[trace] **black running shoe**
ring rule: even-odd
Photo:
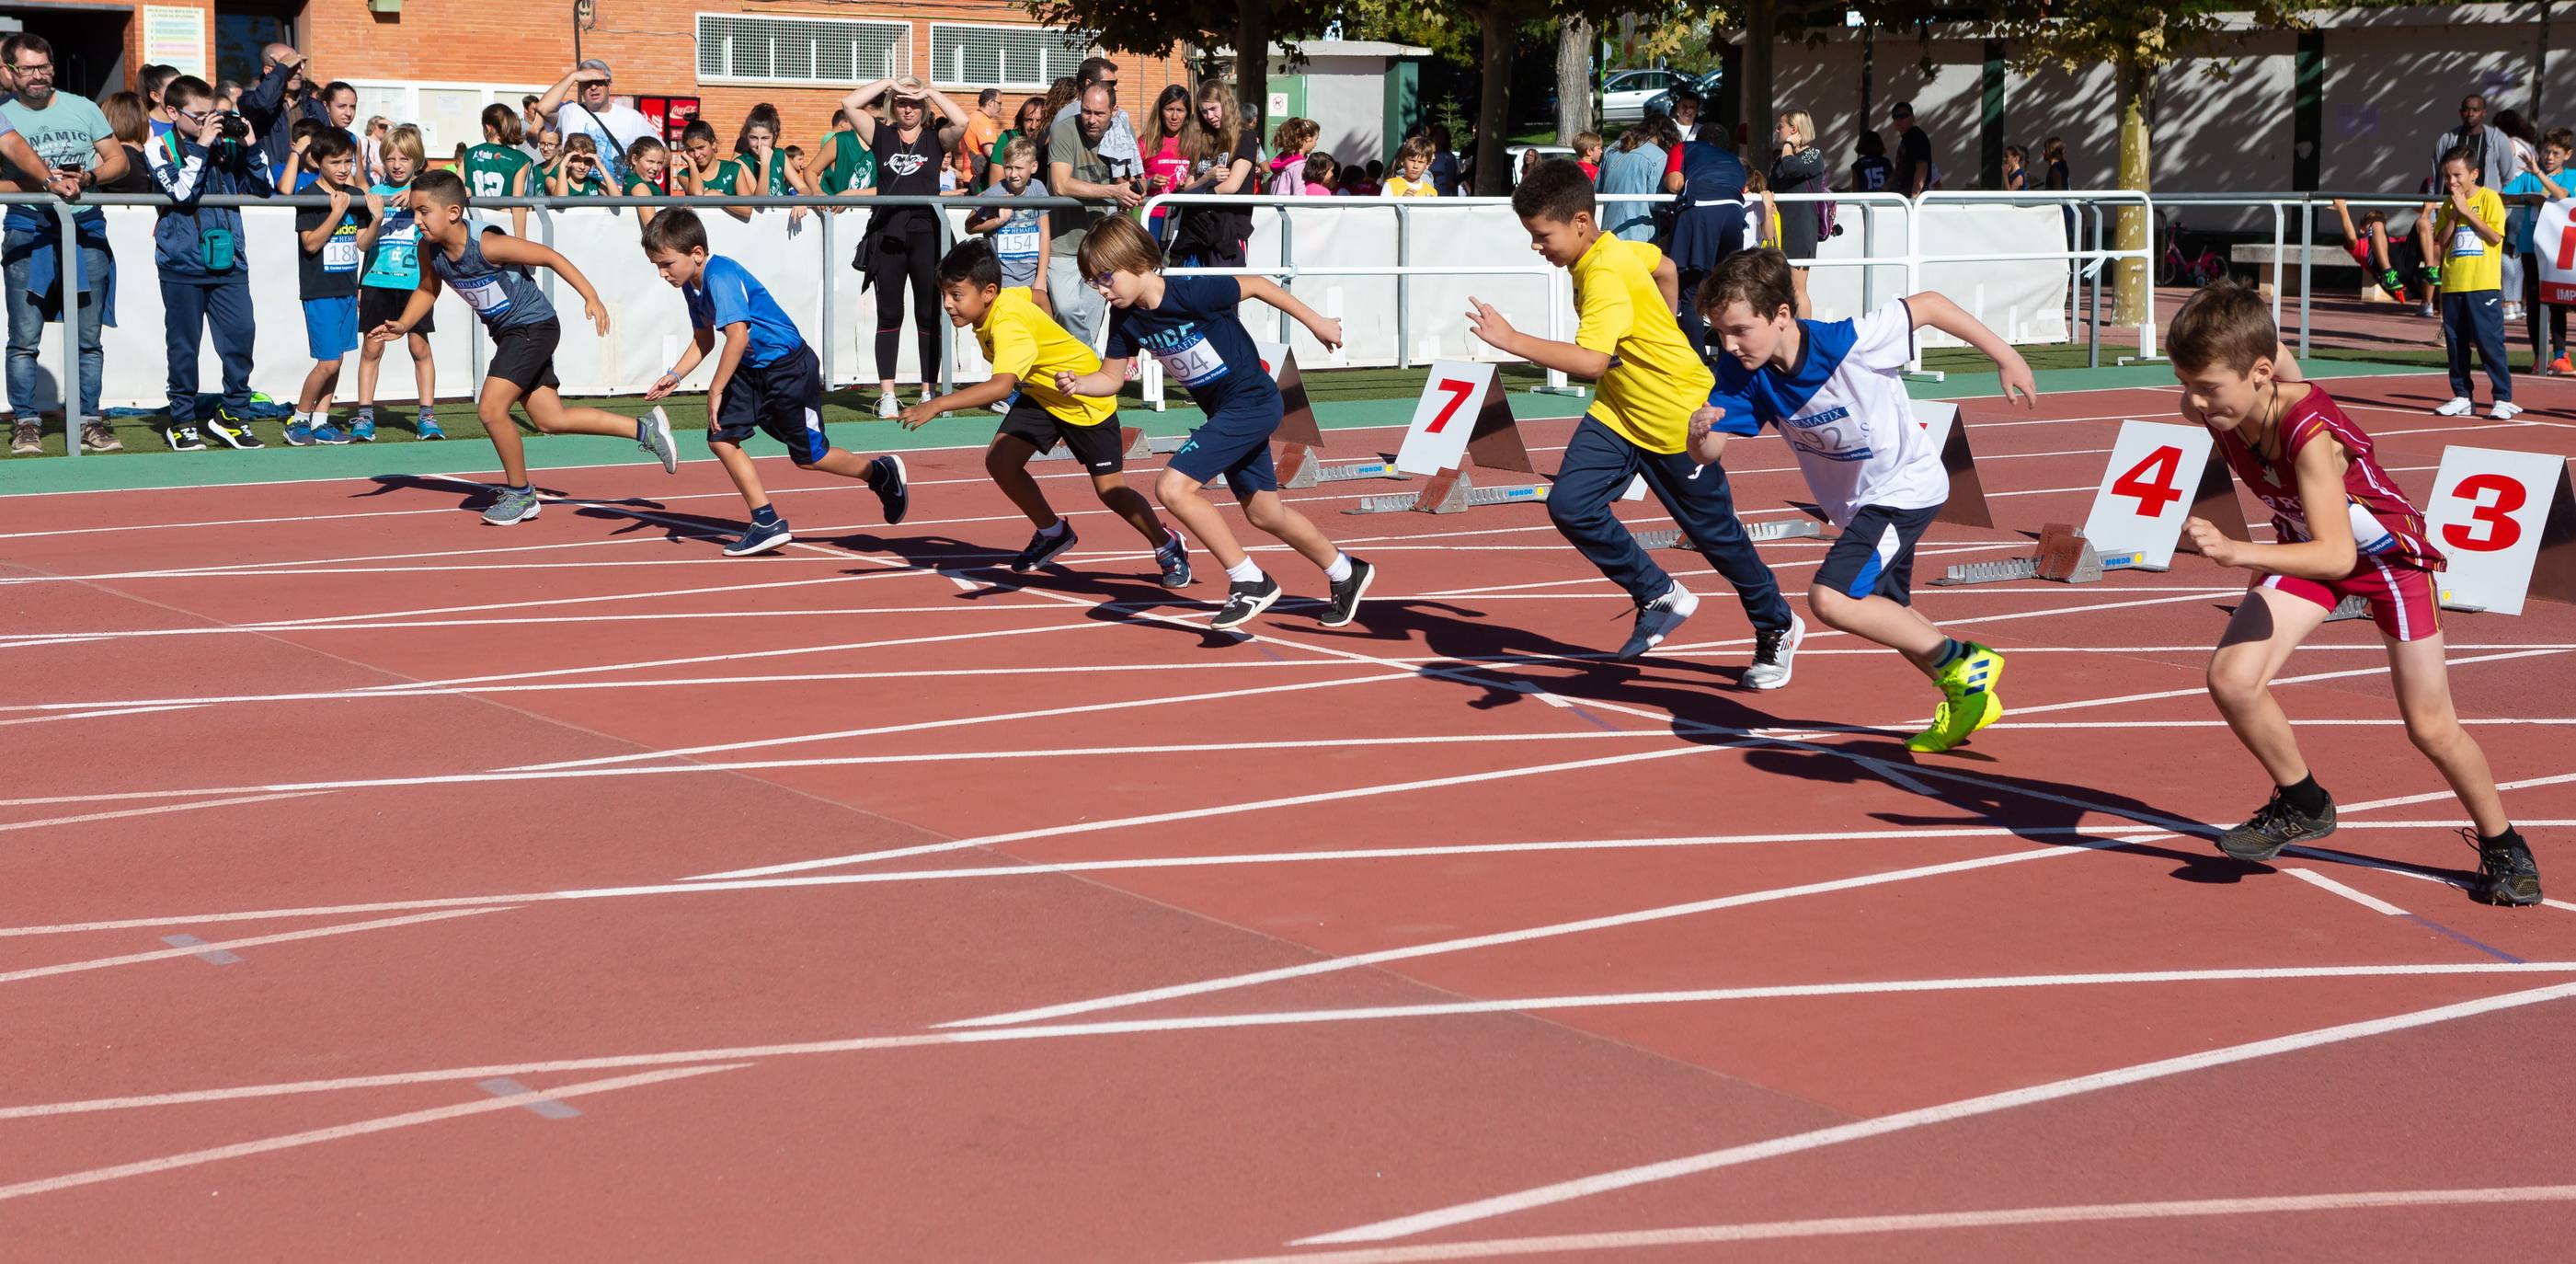
[[[1226,602],[1210,623],[1215,630],[1231,630],[1255,618],[1280,599],[1283,591],[1276,580],[1265,574],[1255,581],[1230,583]]]
[[[219,408],[216,415],[204,423],[204,429],[229,447],[236,449],[263,449],[266,445],[251,431],[251,419],[234,414],[231,410]]]
[[[1069,525],[1059,520],[1060,532],[1052,535],[1042,530],[1034,534],[1028,545],[1010,564],[1013,572],[1028,573],[1035,571],[1072,547],[1078,537]]]
[[[204,451],[207,446],[194,423],[178,423],[165,426],[161,433],[166,446],[172,451]]]
[[[877,457],[873,463],[881,472],[882,483],[871,487],[881,501],[884,521],[889,525],[900,524],[908,513],[909,497],[907,470],[901,457],[895,454]]]
[[[2269,862],[2288,845],[2318,841],[2334,833],[2337,819],[2330,796],[2321,812],[2312,816],[2289,804],[2277,789],[2268,802],[2246,822],[2224,833],[2217,842],[2226,855],[2248,862]]]
[[[1327,627],[1342,627],[1352,622],[1359,604],[1374,578],[1374,566],[1366,561],[1352,556],[1350,560],[1351,574],[1347,579],[1330,584],[1330,606],[1320,622]]]
[[[2470,839],[2480,850],[2479,884],[2475,894],[2486,903],[2508,906],[2527,906],[2541,902],[2542,894],[2536,863],[2523,839],[2511,830],[2491,844],[2478,840],[2473,831],[2468,831]]]

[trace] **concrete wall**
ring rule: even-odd
[[[1284,59],[1273,59],[1271,76],[1297,75],[1305,81],[1303,115],[1314,120],[1322,130],[1318,148],[1348,165],[1387,159],[1391,145],[1385,134],[1387,58],[1324,56],[1293,64]]]

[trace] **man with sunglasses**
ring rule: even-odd
[[[0,228],[0,258],[4,258],[7,318],[6,387],[13,415],[12,452],[33,451],[37,441],[38,346],[45,322],[60,319],[77,334],[79,358],[77,396],[68,384],[63,392],[68,410],[85,419],[80,438],[86,451],[116,451],[120,445],[99,415],[103,355],[100,328],[113,300],[113,276],[103,213],[93,207],[75,217],[81,287],[75,296],[63,293],[60,224],[51,207],[24,204],[11,206]],[[83,97],[56,91],[53,48],[42,36],[20,34],[0,42],[0,51],[15,83],[15,95],[0,105],[0,113],[23,140],[24,155],[5,149],[20,187],[43,187],[66,201],[78,199],[84,190],[122,177],[129,163],[100,107]]]
[[[624,188],[630,173],[625,154],[636,140],[657,134],[653,123],[633,107],[616,103],[612,94],[612,70],[604,59],[584,59],[552,87],[533,107],[537,115],[550,120],[560,135],[567,140],[576,135],[591,135],[612,188]]]

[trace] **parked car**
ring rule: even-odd
[[[1612,72],[1605,85],[1603,121],[1613,123],[1635,122],[1642,119],[1654,98],[1668,93],[1675,87],[1691,82],[1690,77],[1680,72],[1661,68]]]
[[[1511,175],[1510,183],[1513,188],[1518,186],[1523,168],[1525,154],[1534,151],[1538,153],[1542,161],[1561,158],[1570,159],[1575,157],[1575,151],[1568,146],[1515,144],[1507,147],[1507,156]]]
[[[1695,78],[1688,78],[1655,94],[1644,103],[1643,110],[1672,116],[1672,102],[1675,89],[1685,84],[1697,94],[1702,102],[1702,117],[1706,118],[1715,115],[1714,105],[1723,83],[1722,70],[1713,69]]]

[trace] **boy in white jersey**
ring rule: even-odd
[[[1701,315],[1723,348],[1708,406],[1690,418],[1691,450],[1701,462],[1717,463],[1729,436],[1753,436],[1766,421],[1779,429],[1792,447],[1819,505],[1840,530],[1808,593],[1810,610],[1823,624],[1896,650],[1935,680],[1945,694],[1930,727],[1906,742],[1915,753],[1945,752],[1999,717],[2003,657],[1985,646],[1953,640],[1910,606],[1910,573],[1916,542],[1948,497],[1948,476],[1929,434],[1915,422],[1899,375],[1912,357],[1914,329],[1928,325],[1963,340],[1996,361],[2004,394],[2029,406],[2036,393],[2030,368],[2012,347],[1945,297],[1929,291],[1892,302],[1853,321],[1798,320],[1791,270],[1781,251],[1765,249],[1731,255],[1700,285]]]

